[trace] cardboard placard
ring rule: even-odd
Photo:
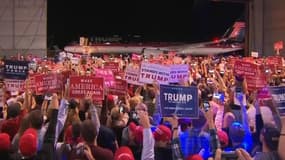
[[[190,118],[197,118],[199,115],[198,91],[198,87],[188,87],[176,86],[160,85],[160,96],[161,112],[162,116],[166,117],[170,117],[174,114],[179,117]]]
[[[5,60],[4,63],[5,63],[4,68],[4,74],[5,78],[9,79],[13,79],[24,80],[27,78],[29,69],[29,62],[27,61],[21,61],[9,60]]]
[[[152,84],[155,80],[156,81],[160,84],[167,84],[169,83],[170,75],[170,67],[157,64],[147,63],[145,62],[141,64],[140,75],[139,80],[140,82]]]
[[[119,63],[117,62],[113,62],[109,61],[111,62],[105,62],[104,65],[104,69],[106,69],[110,70],[114,73],[118,72],[119,70]]]
[[[100,77],[90,76],[71,76],[70,79],[70,97],[73,98],[83,98],[87,95],[90,94],[94,95],[91,97],[95,100],[103,100],[104,96],[104,82],[103,84],[104,79]]]
[[[140,70],[138,68],[134,68],[130,66],[128,66],[125,71],[125,81],[126,79],[127,83],[137,85],[143,85],[143,83],[139,82]]]
[[[63,86],[62,79],[62,75],[60,74],[39,74],[41,75],[37,75],[33,78],[35,79],[36,92],[37,94],[50,93],[60,92],[61,91]]]
[[[125,96],[127,93],[127,82],[125,80],[119,79],[115,79],[114,84],[114,85],[109,87],[108,90],[108,94],[117,95]]]
[[[182,80],[187,80],[189,77],[189,66],[186,64],[182,64],[180,65],[171,65],[170,68],[171,72],[170,70],[170,78],[169,82],[172,83],[177,83],[181,81]]]
[[[100,77],[104,78],[104,84],[106,87],[110,87],[110,86],[114,85],[114,81],[115,77],[114,79],[114,74],[111,70],[103,69],[95,69],[95,73],[96,77]]]
[[[5,86],[7,91],[13,92],[16,91],[24,91],[25,81],[25,80],[9,79],[4,79]]]
[[[258,65],[252,63],[239,60],[235,62],[234,68],[234,72],[235,74],[239,74],[245,76],[254,76],[259,75],[260,72],[259,67]]]
[[[252,91],[257,89],[258,90],[264,88],[267,84],[266,78],[265,75],[256,75],[255,77],[253,76],[248,76],[246,77],[247,87],[249,91]]]

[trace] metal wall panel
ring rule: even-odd
[[[18,53],[25,54],[32,54],[40,56],[46,55],[47,49],[47,0],[0,0],[0,55],[13,55]]]

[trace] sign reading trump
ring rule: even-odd
[[[145,62],[141,64],[141,67],[139,81],[145,83],[150,83],[150,84],[156,81],[160,84],[167,84],[169,83],[170,69],[169,67],[157,64],[147,63],[146,64]]]
[[[197,118],[199,113],[198,94],[198,88],[196,87],[171,86],[165,85],[160,85],[160,92],[161,112],[162,116],[166,117],[170,117],[174,114],[179,117],[190,118]]]

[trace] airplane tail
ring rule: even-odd
[[[236,42],[244,42],[245,36],[245,22],[241,21],[236,21],[238,22],[235,22],[233,26],[228,29],[225,33],[222,38],[225,39]]]

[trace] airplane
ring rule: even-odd
[[[63,48],[65,52],[73,53],[90,54],[94,55],[99,54],[105,54],[107,53],[112,54],[133,53],[142,54],[147,56],[151,54],[154,55],[163,53],[174,52],[178,55],[193,55],[200,56],[215,55],[235,52],[244,50],[245,25],[245,22],[241,21],[236,21],[233,26],[229,28],[221,38],[212,41],[199,43],[189,44],[176,44],[170,43],[166,44],[162,43],[160,44],[154,43],[150,43],[142,44],[144,43],[133,44],[111,43],[107,42],[102,44],[82,45],[70,45]]]

